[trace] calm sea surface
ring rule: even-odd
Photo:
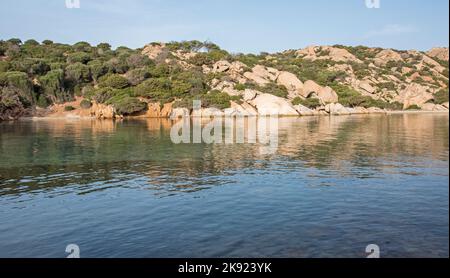
[[[79,120],[27,120],[11,123],[0,123],[0,257],[66,257],[65,249],[68,244],[78,244],[82,257],[364,257],[367,244],[378,244],[382,257],[449,257],[449,116],[445,114],[410,114],[339,117],[283,118],[279,120],[279,141],[276,151],[267,153],[263,144],[173,144],[170,138],[171,120],[132,120],[122,122]]]

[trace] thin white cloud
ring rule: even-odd
[[[406,34],[414,33],[418,31],[415,27],[411,26],[407,26],[396,24],[389,24],[378,30],[374,30],[370,31],[364,35],[364,38],[368,38],[384,36],[392,36]]]

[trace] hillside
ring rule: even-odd
[[[298,50],[290,50],[279,53],[243,54],[231,54],[212,43],[195,41],[163,43],[152,43],[140,49],[118,48],[114,50],[106,42],[93,47],[84,41],[73,45],[60,44],[47,40],[40,43],[32,39],[22,43],[18,38],[0,42],[0,120],[15,119],[26,116],[69,115],[75,117],[89,116],[101,118],[111,118],[127,116],[154,117],[174,117],[192,113],[192,100],[201,100],[204,109],[193,112],[193,116],[232,115],[293,115],[345,114],[379,112],[390,110],[418,109],[434,111],[448,111],[448,70],[449,48],[435,48],[425,52],[362,47],[332,46],[312,46]]]

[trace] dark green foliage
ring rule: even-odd
[[[49,102],[45,95],[44,94],[40,94],[42,95],[39,95],[36,105],[41,108],[47,108],[49,106]]]
[[[150,70],[147,68],[137,68],[139,69],[134,69],[127,72],[126,77],[131,85],[135,86],[141,83],[147,79],[151,77]]]
[[[112,105],[115,109],[116,113],[122,115],[132,115],[143,111],[147,108],[147,104],[134,97],[130,97],[131,92],[128,90],[118,90],[114,92],[114,97],[110,98],[105,104]]]
[[[205,107],[214,107],[220,109],[225,109],[230,107],[230,101],[240,101],[240,97],[236,97],[230,96],[226,93],[215,90],[212,91],[200,97],[200,99],[202,102],[202,106]]]
[[[293,99],[292,104],[295,105],[302,105],[308,108],[313,109],[314,109],[321,106],[320,100],[316,98],[313,98],[303,99],[299,97],[297,97]]]
[[[82,52],[77,52],[70,54],[67,59],[68,63],[78,63],[87,64],[91,59],[90,55],[88,53]]]
[[[111,98],[114,96],[114,93],[112,89],[110,88],[99,88],[101,89],[93,90],[94,91],[90,94],[92,95],[90,98],[98,103],[105,103]]]
[[[421,110],[421,108],[417,105],[412,105],[408,107],[407,110]]]
[[[117,74],[111,74],[113,75],[108,75],[105,79],[100,82],[99,86],[102,87],[110,87],[116,89],[122,89],[127,87],[130,85],[127,79],[127,78]]]
[[[449,102],[449,93],[448,89],[446,90],[441,90],[435,93],[434,96],[434,103],[439,104],[446,103],[444,102]]]
[[[76,63],[68,66],[67,66],[65,74],[66,75],[66,79],[72,82],[72,84],[75,83],[81,83],[88,82],[91,80],[90,67],[81,63]]]
[[[65,93],[64,84],[64,72],[61,70],[54,70],[49,72],[45,75],[39,78],[39,81],[41,85],[42,90],[46,98],[50,100],[55,103],[62,103],[70,100],[73,98],[69,94]]]
[[[70,111],[77,110],[72,106],[65,106],[64,109],[66,111]]]
[[[383,109],[397,110],[401,110],[403,106],[397,102],[390,103],[382,100],[376,100],[369,96],[364,96],[355,90],[349,87],[342,85],[334,85],[333,88],[339,96],[339,102],[343,105],[347,107],[364,107],[366,108],[375,107]]]
[[[92,107],[92,103],[90,101],[86,100],[82,100],[80,103],[80,107],[83,109],[90,109]]]

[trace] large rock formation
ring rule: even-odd
[[[399,93],[399,94],[395,100],[399,102],[404,104],[404,109],[406,109],[413,105],[421,106],[434,98],[433,94],[429,92],[429,88],[421,85],[420,84],[412,83]]]
[[[278,97],[273,95],[267,94],[261,94],[254,99],[251,103],[254,107],[256,107],[259,115],[264,116],[276,115],[283,116],[298,116],[299,114],[295,108],[286,99]]]

